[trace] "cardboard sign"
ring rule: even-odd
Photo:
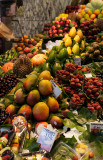
[[[45,150],[50,152],[51,149],[56,138],[57,134],[58,133],[54,133],[56,132],[51,131],[44,127],[41,132],[39,137],[38,138],[37,142],[41,144],[41,146],[40,150]]]
[[[56,99],[58,98],[58,97],[62,92],[58,86],[57,86],[53,80],[50,80],[52,84],[53,88],[53,92]]]
[[[98,133],[102,132],[103,134],[103,122],[91,122],[90,125],[90,132],[93,133],[97,133],[100,132]]]

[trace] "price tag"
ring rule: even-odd
[[[58,133],[54,133],[56,132],[51,131],[44,127],[41,132],[39,137],[38,138],[37,142],[41,144],[41,146],[40,150],[45,150],[50,152],[51,149],[56,138],[57,134]]]
[[[53,92],[56,99],[58,98],[58,97],[62,92],[58,86],[57,86],[53,80],[50,80],[52,84],[53,88]]]
[[[90,73],[88,73],[86,74],[85,75],[86,78],[91,78],[92,76],[92,74]]]
[[[90,132],[95,133],[102,132],[103,134],[103,122],[91,122],[90,125]]]

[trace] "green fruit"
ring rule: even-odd
[[[70,63],[69,59],[66,59],[65,65],[66,64]]]
[[[62,157],[59,153],[56,153],[53,157],[54,160],[61,160],[61,156]]]
[[[55,50],[56,51],[58,47],[59,46],[53,46],[52,50]]]
[[[60,146],[58,150],[58,152],[62,155],[67,155],[68,153],[68,149],[64,146]]]
[[[61,70],[62,68],[60,64],[61,63],[56,62],[53,66],[52,70],[54,77],[55,75],[57,70]]]
[[[62,48],[64,49],[61,49],[57,57],[59,60],[63,60],[63,59],[68,57],[68,53],[66,48]]]
[[[51,72],[50,64],[48,63],[44,63],[43,65],[43,69],[42,67],[43,71],[46,70],[50,71]]]
[[[54,62],[56,53],[54,51],[51,53],[50,54],[48,58],[48,62],[50,63],[53,63]]]

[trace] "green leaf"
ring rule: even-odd
[[[4,72],[4,71],[1,67],[0,69],[0,74],[1,76]]]
[[[36,51],[35,46],[29,49],[31,49],[31,52]]]
[[[74,117],[77,122],[82,125],[86,123],[88,121],[81,115],[76,116]]]
[[[85,128],[81,126],[76,122],[69,119],[64,119],[63,123],[66,127],[71,128],[75,128],[80,132],[84,132],[85,130]]]
[[[40,144],[36,142],[35,138],[33,138],[29,140],[27,138],[24,145],[24,149],[28,149],[30,152],[37,151],[40,149]]]

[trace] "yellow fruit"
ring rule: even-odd
[[[72,41],[71,37],[68,37],[65,41],[65,47],[72,46]]]
[[[41,80],[39,83],[39,90],[41,94],[41,95],[46,96],[52,93],[53,90],[51,82],[48,80]]]
[[[86,14],[84,10],[82,10],[80,14],[83,16]]]
[[[81,56],[84,56],[85,54],[86,53],[81,53]]]
[[[69,36],[69,34],[66,34],[64,38],[64,42]]]
[[[72,51],[73,53],[78,55],[79,53],[79,49],[80,51],[78,43],[77,43],[73,46]]]
[[[43,71],[39,76],[39,79],[50,80],[51,78],[51,73],[48,71],[47,70]]]
[[[80,29],[77,31],[77,35],[82,39],[83,38],[83,34],[81,30]]]
[[[42,102],[38,102],[38,103],[34,105],[33,110],[33,114],[34,118],[38,121],[43,121],[47,120],[47,119],[49,115],[49,108],[46,103]]]
[[[92,13],[91,9],[90,11],[89,9],[87,12],[88,15],[91,15]]]
[[[70,29],[69,36],[73,38],[74,38],[76,34],[76,29],[77,28],[73,27]]]
[[[103,10],[102,9],[101,14],[103,14]]]
[[[69,47],[67,47],[68,54],[71,54],[72,52],[71,48]]]
[[[75,42],[79,43],[80,42],[80,38],[79,35],[76,35],[74,38]]]
[[[100,10],[98,9],[94,11],[94,13],[95,15],[99,15],[100,14]]]

